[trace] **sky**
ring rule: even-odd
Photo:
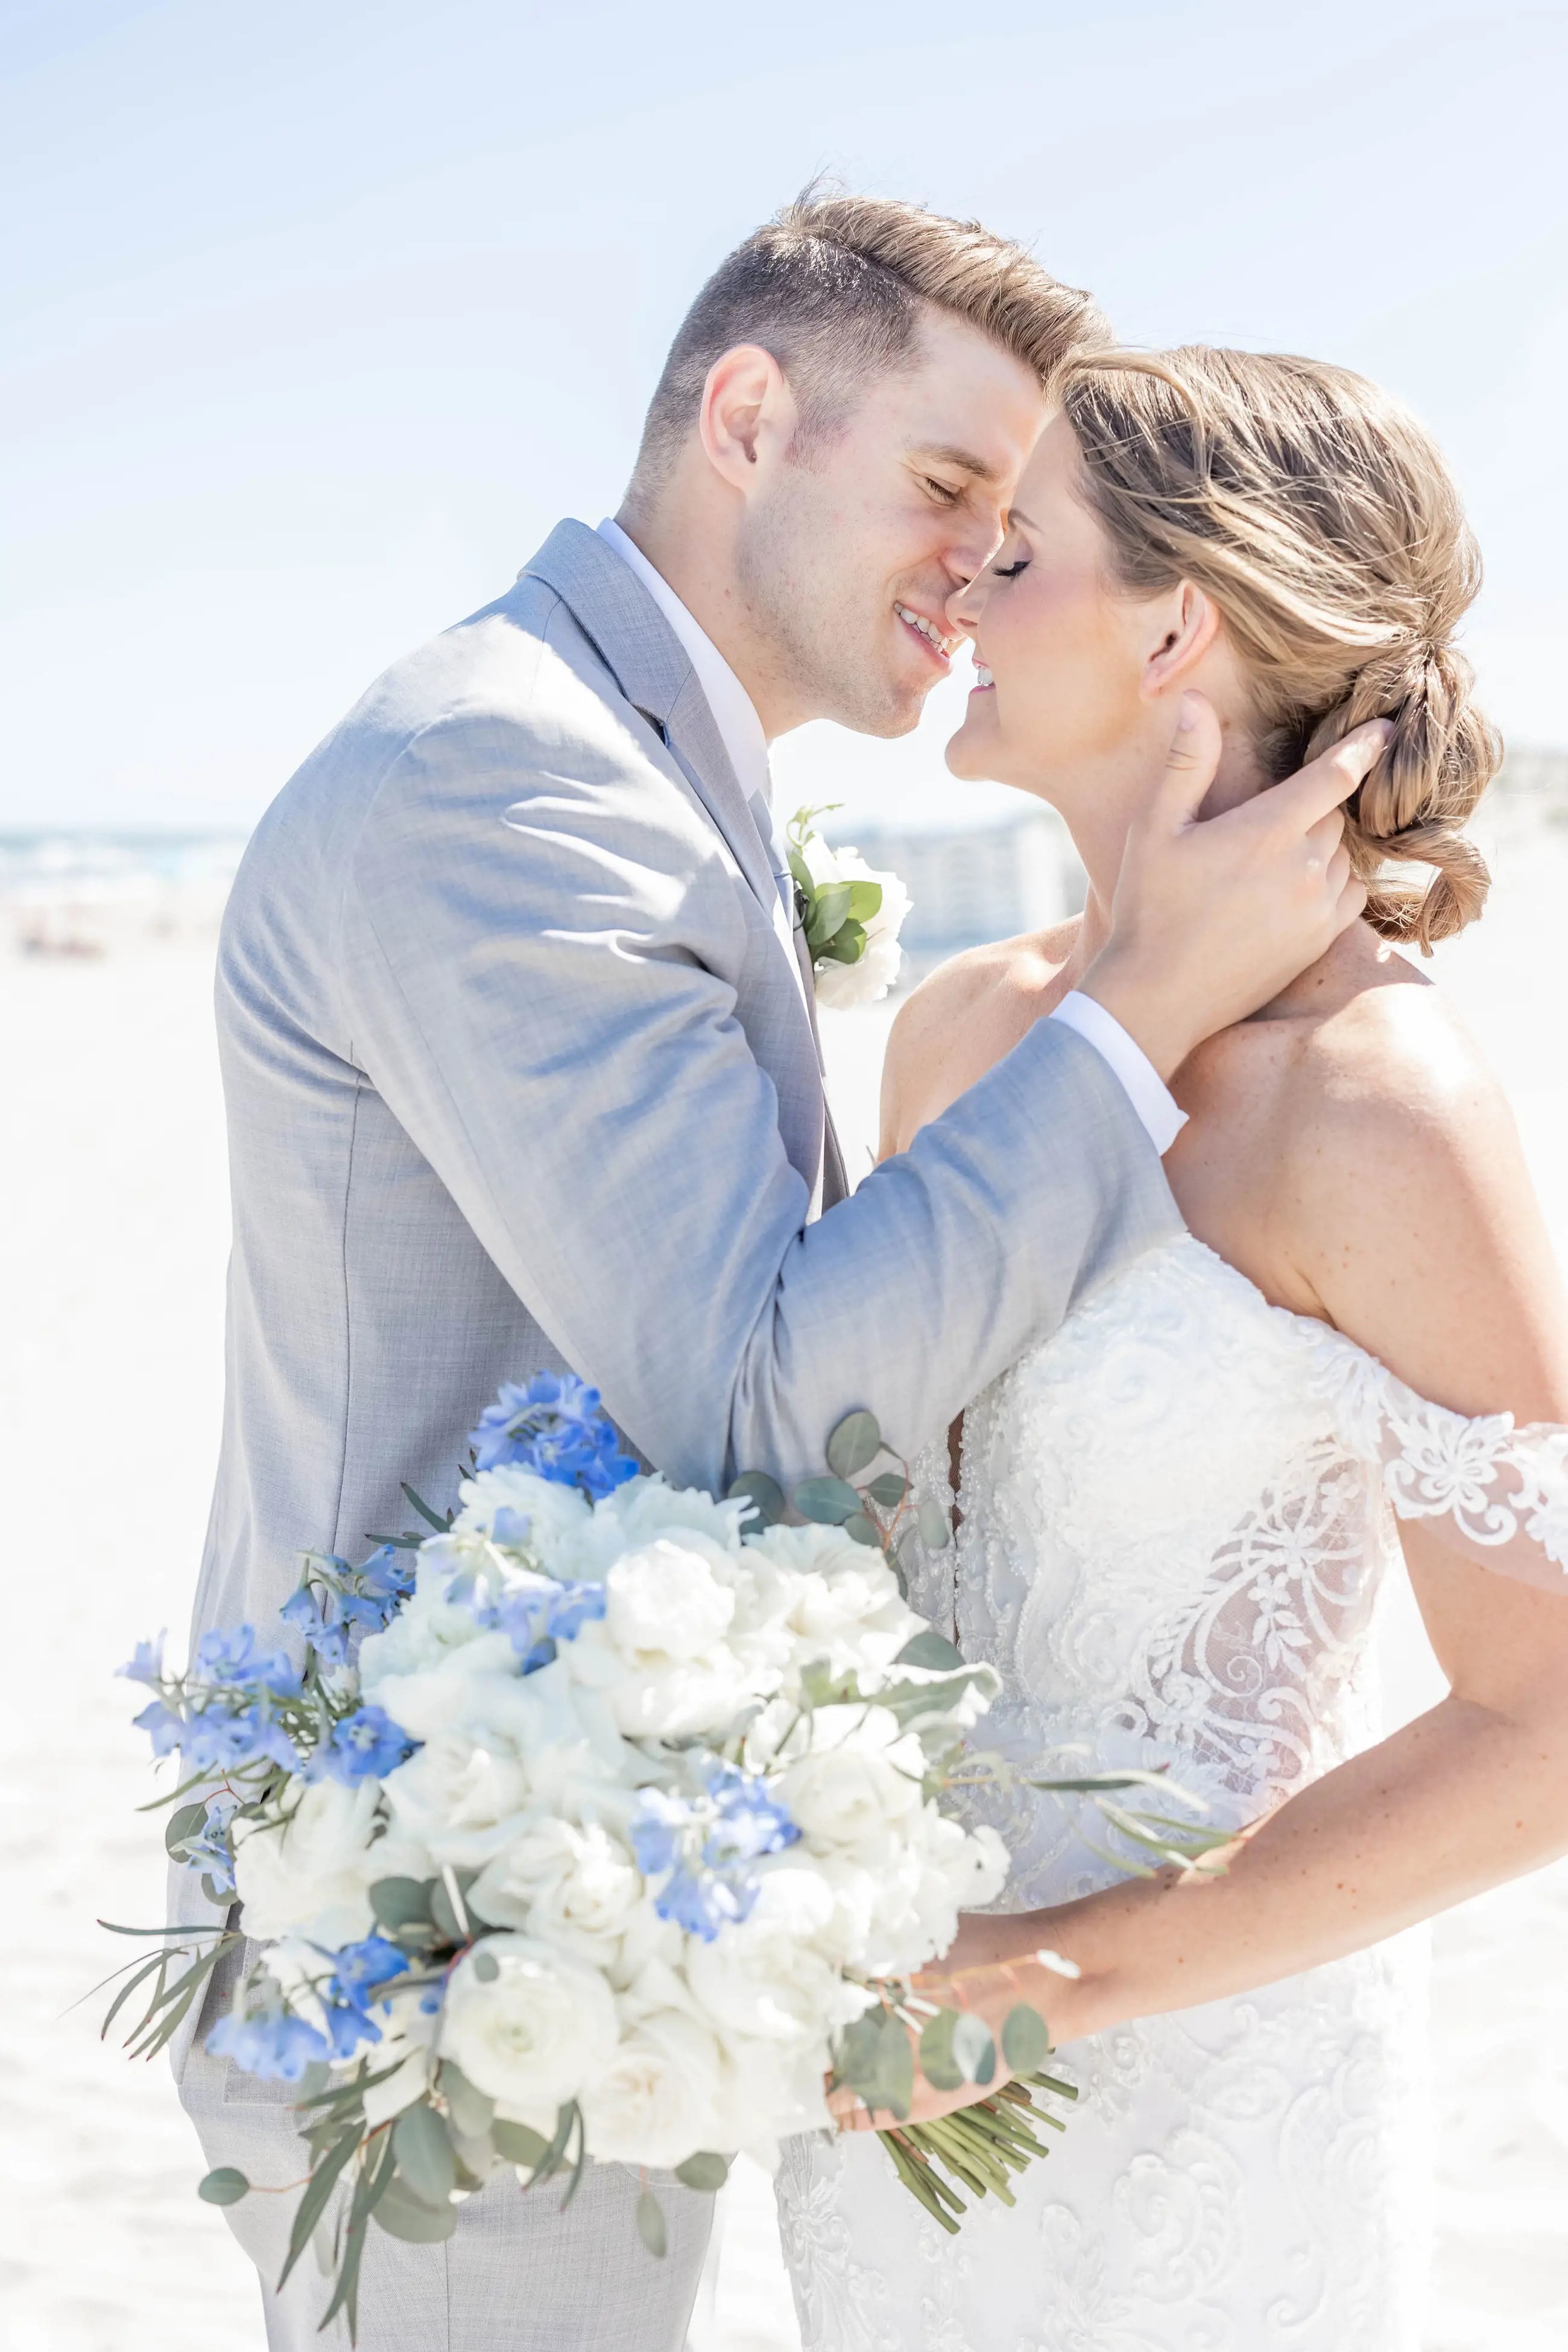
[[[1493,713],[1516,742],[1568,744],[1568,470],[1562,456],[1568,374],[1568,7],[1296,0],[998,0],[964,18],[831,0],[748,10],[581,0],[274,0],[259,10],[202,0],[0,0],[0,707],[5,718],[0,824],[245,826],[381,668],[504,588],[562,513],[594,521],[617,505],[663,352],[691,296],[721,256],[819,170],[857,188],[914,197],[1025,239],[1059,277],[1092,288],[1129,341],[1223,341],[1332,357],[1386,382],[1435,429],[1456,467],[1489,567],[1469,641]],[[960,689],[950,684],[904,743],[875,744],[817,725],[777,747],[779,798],[843,798],[875,815],[949,807],[940,753]]]

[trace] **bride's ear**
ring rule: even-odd
[[[1153,609],[1158,625],[1145,656],[1140,689],[1145,698],[1155,699],[1192,681],[1192,676],[1214,645],[1220,632],[1219,614],[1210,599],[1191,582],[1183,582],[1173,593],[1159,599]]]

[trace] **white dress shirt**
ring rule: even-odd
[[[754,704],[732,668],[668,583],[619,524],[608,517],[598,526],[598,535],[622,559],[652,597],[688,656],[732,766],[770,852],[780,891],[783,937],[792,957],[793,909],[788,866],[772,813],[767,739]],[[1073,991],[1051,1014],[1082,1035],[1102,1056],[1122,1086],[1156,1150],[1163,1157],[1186,1120],[1152,1065],[1121,1024],[1094,1000]]]

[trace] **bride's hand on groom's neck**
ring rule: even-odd
[[[1343,841],[1343,804],[1363,781],[1389,736],[1386,721],[1370,721],[1286,781],[1218,816],[1200,822],[1197,813],[1219,767],[1220,724],[1206,696],[1185,692],[1164,775],[1148,809],[1130,832],[1113,903],[1111,936],[1078,985],[1115,1017],[1167,1080],[1203,1040],[1255,1012],[1322,956],[1364,908],[1365,889],[1353,876]]]

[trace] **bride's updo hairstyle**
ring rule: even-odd
[[[1451,636],[1479,587],[1479,557],[1440,452],[1415,419],[1378,387],[1344,369],[1304,359],[1195,346],[1155,355],[1106,352],[1070,364],[1061,396],[1084,461],[1090,505],[1111,540],[1118,585],[1132,594],[1155,594],[1188,579],[1213,601],[1251,688],[1256,749],[1268,774],[1279,781],[1367,719],[1393,721],[1390,745],[1348,805],[1346,839],[1355,870],[1370,885],[1365,919],[1385,937],[1429,948],[1480,914],[1490,881],[1483,858],[1460,831],[1500,761],[1500,742],[1471,698],[1472,672]],[[1429,881],[1387,875],[1385,864],[1410,859],[1433,869]]]

